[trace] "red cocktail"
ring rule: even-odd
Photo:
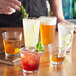
[[[40,62],[41,53],[36,52],[35,49],[28,49],[22,48],[20,52],[22,64],[23,70],[23,72],[28,73],[32,73],[38,71]]]

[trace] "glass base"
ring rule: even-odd
[[[29,74],[38,72],[38,70],[32,71],[27,71],[23,69],[23,74],[26,75],[24,74]]]
[[[12,55],[10,54],[5,53],[5,55],[9,57],[12,56],[19,56],[19,53],[17,54]]]
[[[62,62],[56,62],[50,61],[51,64],[56,65],[60,65],[64,63]]]

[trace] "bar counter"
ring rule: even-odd
[[[46,53],[45,53],[42,55],[40,65],[39,72],[32,74],[26,74],[25,76],[76,76],[76,34],[74,33],[73,39],[73,43],[72,54],[70,55],[66,55],[65,59],[63,64],[57,67],[58,66],[52,66],[50,63],[49,57],[49,53],[47,49],[46,48]],[[18,64],[13,66],[0,63],[0,76],[24,76],[22,70],[22,68],[21,63]],[[0,28],[0,51],[3,51],[3,43],[1,33],[5,31],[18,31],[23,32],[23,30],[20,26],[20,28],[15,27],[17,28]],[[55,42],[58,46],[58,32],[56,32],[55,38]],[[24,39],[22,39],[22,46],[24,43]],[[24,38],[23,36],[22,38]]]

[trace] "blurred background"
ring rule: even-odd
[[[76,0],[62,0],[62,4],[63,12],[65,19],[72,22],[76,24]],[[48,14],[49,16],[54,14],[53,13],[51,10],[48,0],[46,2],[48,10]]]

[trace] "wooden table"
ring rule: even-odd
[[[47,52],[42,55],[41,60],[39,71],[38,73],[26,75],[27,76],[76,76],[76,34],[74,34],[73,44],[72,55],[66,55],[66,57],[64,61],[64,64],[57,67],[55,65],[54,67],[50,65],[49,58],[49,53],[47,49]],[[23,76],[21,64],[16,65],[14,66],[10,66],[5,64],[1,64],[0,62],[0,76]],[[16,31],[14,30],[18,31],[22,31],[22,28],[12,28],[12,31]],[[56,31],[55,43],[58,44],[58,34]],[[11,30],[7,28],[6,29],[4,28],[1,29],[0,27],[1,30],[0,31],[4,29],[6,31],[10,30],[9,31]]]

